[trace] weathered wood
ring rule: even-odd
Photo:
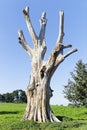
[[[44,38],[45,37],[45,33],[47,21],[46,16],[46,12],[43,12],[40,20],[40,31],[39,38],[42,42]]]
[[[23,117],[23,120],[32,120],[40,122],[49,122],[47,121],[54,122],[60,122],[60,120],[56,117],[54,115],[50,107],[50,99],[53,95],[53,91],[51,88],[50,83],[52,76],[59,65],[64,59],[73,53],[77,51],[77,49],[73,49],[67,53],[65,54],[63,54],[63,49],[69,48],[73,46],[69,44],[67,45],[62,45],[64,33],[64,12],[62,11],[60,11],[60,20],[59,29],[59,33],[56,44],[47,61],[44,61],[44,56],[46,52],[46,48],[45,33],[47,21],[45,12],[43,12],[40,21],[40,32],[38,38],[36,35],[30,20],[29,13],[29,9],[27,6],[23,11],[28,29],[32,39],[34,46],[32,50],[26,42],[23,32],[20,29],[18,32],[19,37],[19,42],[30,56],[31,56],[31,62],[32,70],[28,86],[26,91],[27,101],[27,105],[25,113]]]
[[[31,23],[30,17],[29,14],[29,7],[25,7],[27,8],[23,9],[23,13],[25,18],[27,27],[32,39],[33,43],[34,43],[34,47],[38,46],[37,45],[37,37],[33,27]]]
[[[64,34],[64,30],[63,32],[64,28],[64,12],[62,10],[59,12],[60,16],[59,28],[59,32],[57,40],[58,41],[55,43],[59,44],[57,43],[62,43],[63,38]]]
[[[19,38],[19,43],[21,44],[28,54],[32,57],[33,53],[32,55],[32,50],[29,46],[26,41],[23,33],[22,30],[19,30],[18,33],[18,37],[19,35],[18,40]]]

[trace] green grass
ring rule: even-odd
[[[48,122],[49,123],[39,123],[31,121],[21,121],[23,114],[25,110],[26,104],[18,104],[4,103],[0,103],[0,130],[87,130],[87,108],[85,107],[74,107],[68,106],[70,107],[60,106],[51,106],[54,113],[57,117],[62,120],[61,123],[54,123],[56,122],[52,123]]]
[[[56,106],[52,106],[52,108],[54,112],[55,115],[57,116],[61,116],[65,117],[63,116],[68,117],[74,119],[76,119],[81,120],[79,119],[83,120],[87,120],[87,107],[81,106],[82,107],[68,106],[60,106],[54,105]]]

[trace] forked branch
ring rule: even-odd
[[[57,57],[63,48],[63,45],[61,44],[60,44],[56,45],[56,46],[53,50],[46,64],[47,68],[47,71],[51,69],[52,69],[52,68],[54,65]]]
[[[63,55],[62,54],[59,58],[58,56],[55,63],[55,67],[57,67],[62,61],[73,53],[74,53],[79,50],[75,49],[77,48],[73,49],[67,53]]]
[[[62,11],[60,11],[60,15],[59,30],[59,34],[57,40],[56,45],[51,54],[47,62],[48,70],[50,69],[52,72],[53,74],[59,64],[67,57],[73,53],[77,51],[77,49],[74,49],[68,52],[67,54],[63,55],[62,51],[63,53],[63,49],[70,48],[73,46],[71,44],[65,45],[62,44],[64,33],[64,12]]]
[[[51,69],[50,72],[51,77],[56,70],[60,63],[64,61],[65,59],[66,58],[72,54],[73,53],[79,50],[75,49],[72,49],[72,50],[67,53],[68,54],[63,55],[61,54],[57,56],[55,63]]]
[[[33,27],[31,23],[31,21],[29,15],[29,7],[25,7],[27,8],[23,9],[23,13],[26,21],[27,27],[31,36],[32,40],[34,44],[34,47],[36,47],[37,39],[37,37]]]

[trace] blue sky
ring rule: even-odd
[[[54,75],[52,79],[51,84],[52,89],[54,89],[54,95],[51,100],[51,104],[62,104],[66,105],[67,101],[64,97],[63,91],[64,87],[63,87],[66,83],[67,85],[68,78],[70,78],[70,72],[72,72],[75,67],[76,62],[80,59],[82,59],[84,63],[87,63],[87,0],[56,0],[21,0],[2,0],[4,1],[0,1],[0,93],[12,92],[13,90],[20,89],[26,90],[28,84],[29,78],[31,71],[31,63],[30,65],[31,60],[30,58],[20,45],[18,42],[18,37],[17,30],[22,29],[26,38],[31,47],[33,45],[32,44],[30,36],[28,33],[24,18],[22,13],[22,9],[27,6],[31,7],[30,8],[30,15],[33,26],[37,34],[39,34],[39,20],[41,15],[43,11],[46,11],[48,20],[46,30],[46,39],[47,47],[48,47],[45,59],[47,59],[55,45],[55,43],[57,39],[58,34],[59,18],[59,10],[64,10],[64,29],[65,35],[63,40],[64,44],[72,44],[74,48],[78,48],[78,52],[75,53],[68,57],[59,67]],[[63,53],[65,53],[70,50],[68,49]]]

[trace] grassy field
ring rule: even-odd
[[[51,106],[53,111],[57,117],[61,120],[61,123],[54,123],[56,122],[52,123],[48,122],[49,123],[39,123],[31,121],[21,121],[23,114],[25,110],[26,105],[24,104],[16,104],[4,103],[0,103],[0,130],[87,130],[87,108],[85,107],[75,107],[67,106],[69,107],[61,106]]]

